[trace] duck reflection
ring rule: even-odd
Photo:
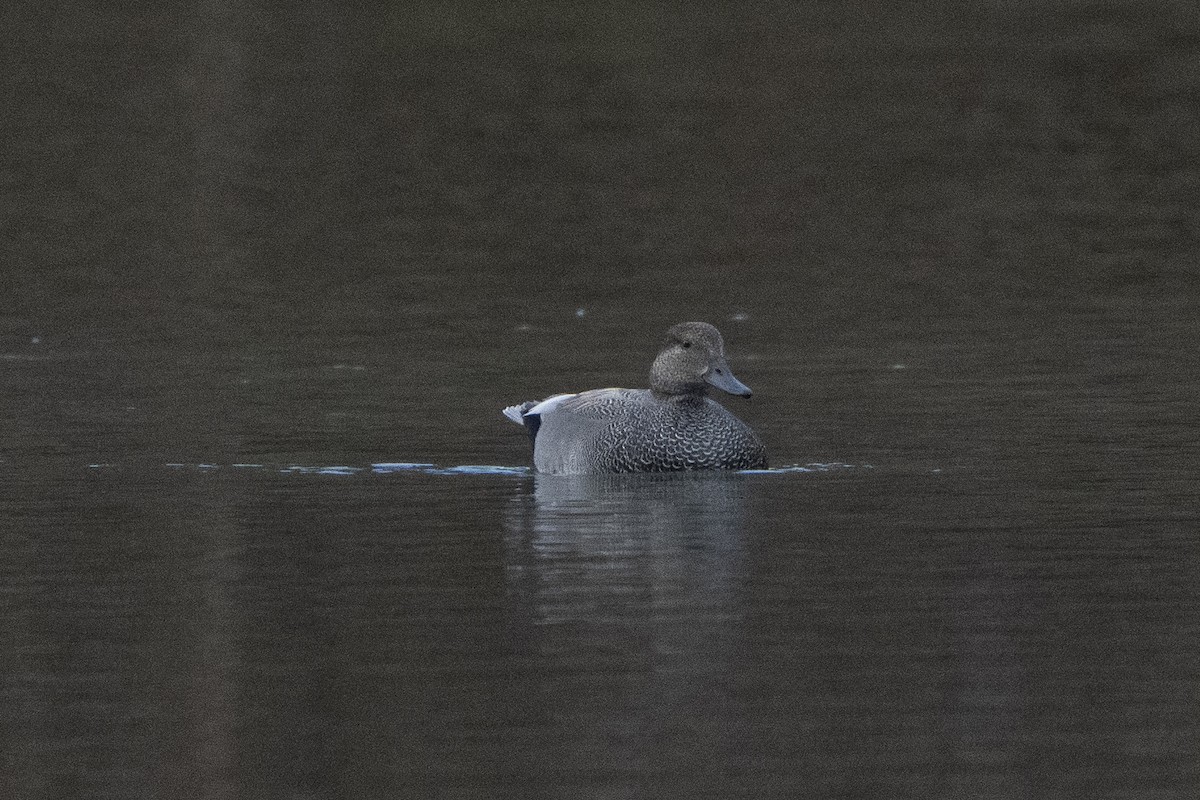
[[[596,611],[625,615],[644,622],[705,607],[728,609],[730,581],[740,562],[746,480],[740,476],[724,474],[677,475],[538,476],[532,494],[516,498],[506,523],[507,565],[513,588],[530,600],[541,622],[572,618],[596,620]]]
[[[698,771],[716,754],[735,746],[733,734],[744,714],[730,687],[744,638],[743,535],[746,502],[753,480],[734,473],[705,474],[570,476],[536,475],[533,490],[514,497],[505,519],[505,553],[510,642],[525,670],[509,701],[521,709],[523,726],[545,724],[560,732],[547,754],[544,744],[536,752],[537,763],[553,762],[575,769],[652,769],[664,762],[688,764]],[[598,749],[608,754],[604,766],[594,763]]]
[[[648,645],[658,648],[700,647],[713,630],[742,614],[735,582],[741,568],[745,499],[750,483],[745,476],[725,473],[700,474],[568,476],[535,475],[534,492],[515,497],[506,520],[506,564],[510,598],[533,624],[578,623],[602,640],[589,643],[605,648]]]

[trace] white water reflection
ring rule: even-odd
[[[366,465],[323,465],[236,463],[226,465],[204,462],[194,463],[170,462],[164,465],[167,469],[206,471],[224,468],[240,470],[265,470],[286,473],[348,475],[367,472],[376,474],[415,473],[438,475],[481,475],[526,476],[534,474],[533,468],[526,466],[471,464],[444,466],[429,462],[383,462]],[[698,481],[707,477],[718,480],[735,475],[784,475],[792,473],[825,472],[844,469],[854,469],[855,465],[836,462],[787,465],[765,469],[750,469],[724,475],[689,476]],[[587,487],[595,481],[603,481],[617,476],[570,476],[578,486]],[[120,464],[99,462],[87,464],[87,469],[105,469],[118,468]],[[552,481],[561,480],[561,476],[537,475],[539,479]],[[860,465],[865,469],[871,469],[871,465]],[[634,481],[647,479],[634,476]]]

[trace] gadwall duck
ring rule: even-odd
[[[764,444],[749,427],[706,394],[710,385],[734,395],[750,398],[751,390],[734,376],[726,361],[722,336],[714,326],[701,322],[688,322],[673,326],[651,368],[649,389],[605,388],[526,402],[504,408],[503,415],[526,428],[532,440],[534,466],[540,472],[554,474],[577,474],[766,468],[767,462]]]

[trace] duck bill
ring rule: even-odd
[[[751,388],[739,381],[733,374],[726,363],[722,362],[710,369],[704,377],[709,384],[730,394],[749,398],[752,394]]]

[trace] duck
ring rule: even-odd
[[[533,465],[537,472],[558,475],[715,470],[765,469],[768,463],[765,445],[750,427],[707,395],[710,387],[744,398],[751,398],[751,389],[735,377],[727,362],[723,338],[716,327],[706,322],[684,322],[671,327],[650,369],[648,389],[606,388],[554,395],[541,400],[523,402],[503,408],[504,416],[525,428],[533,446]]]

